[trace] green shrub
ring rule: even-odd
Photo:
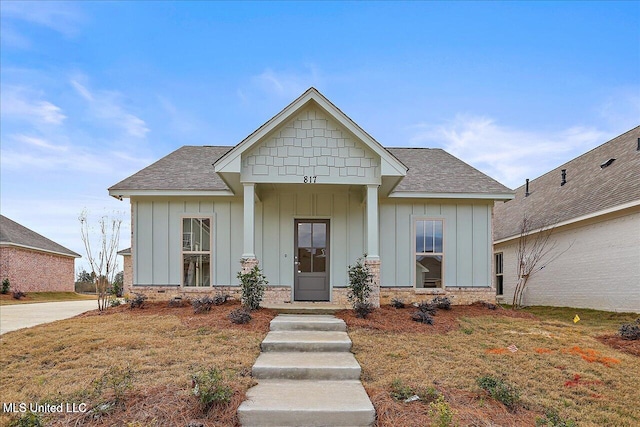
[[[373,310],[373,306],[369,304],[368,300],[372,289],[371,288],[372,275],[368,266],[364,264],[363,258],[357,258],[355,265],[348,265],[348,273],[349,281],[347,297],[358,317],[366,318],[367,315]]]
[[[208,296],[201,296],[203,297],[192,299],[191,303],[194,310],[194,314],[204,313],[209,312],[214,302],[212,298]]]
[[[140,308],[142,309],[146,300],[147,300],[147,296],[143,295],[144,294],[135,293],[133,297],[127,300],[126,300],[130,305],[130,309],[136,308]]]
[[[112,307],[116,307],[121,305],[121,304],[120,300],[116,299],[114,299],[110,301],[110,306]]]
[[[249,272],[245,273],[240,272],[236,275],[240,282],[242,297],[242,304],[247,308],[251,310],[255,310],[259,308],[263,298],[268,282],[259,267],[256,264]]]
[[[192,375],[192,386],[194,395],[197,396],[201,405],[203,412],[207,411],[214,403],[229,403],[234,391],[225,381],[221,372],[216,368],[211,368],[205,371],[200,371]]]
[[[514,411],[517,407],[520,401],[519,391],[513,386],[504,382],[503,380],[495,378],[491,376],[482,376],[476,380],[477,384],[483,389],[488,392],[490,396],[504,404],[509,410]]]
[[[10,289],[10,282],[8,278],[4,278],[2,282],[2,285],[0,293],[3,294],[8,294]]]
[[[432,316],[429,313],[418,310],[418,311],[414,312],[412,316],[412,320],[425,324],[433,325],[434,321]]]
[[[440,395],[437,399],[429,404],[429,415],[436,420],[434,425],[440,427],[448,427],[454,425],[453,420],[454,412],[449,405],[444,399],[444,396]]]
[[[399,298],[392,298],[391,301],[390,305],[395,308],[398,309],[404,308],[405,306],[404,300]]]
[[[447,297],[438,297],[440,296],[433,298],[432,302],[438,309],[449,310],[451,309],[451,300]]]
[[[560,417],[557,411],[552,409],[546,411],[544,418],[536,418],[536,427],[577,427],[576,421],[570,420],[566,420]]]
[[[12,293],[12,297],[15,299],[19,300],[24,297],[26,297],[27,294],[19,290],[14,290]]]
[[[8,427],[44,427],[44,423],[41,418],[40,415],[32,412],[27,413],[23,414],[17,418],[15,418],[9,423]]]
[[[428,314],[432,316],[436,314],[437,310],[437,306],[435,303],[427,301],[422,301],[422,302],[415,304],[414,304],[418,309],[421,312]]]

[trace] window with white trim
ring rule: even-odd
[[[503,295],[503,253],[495,253],[495,273],[496,295]]]
[[[182,247],[183,269],[183,287],[206,287],[211,286],[211,218],[204,218],[194,217],[192,218],[183,218],[182,225]]]
[[[415,245],[414,249],[415,257],[415,288],[443,288],[443,220],[421,219],[416,219],[414,223],[415,233]]]

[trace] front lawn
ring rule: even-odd
[[[13,298],[11,291],[7,294],[0,294],[0,306],[3,305],[24,304],[29,303],[52,302],[63,301],[90,300],[95,300],[98,298],[94,295],[79,294],[74,292],[28,292],[26,296],[19,299]]]
[[[211,308],[211,313],[194,314],[191,307],[169,308],[166,303],[146,304],[144,309],[131,309],[127,306],[112,308],[102,315],[95,311],[75,318],[0,335],[0,400],[6,402],[87,404],[94,412],[51,416],[46,425],[168,425],[184,426],[192,420],[197,420],[205,426],[236,426],[236,408],[244,399],[244,393],[253,383],[250,373],[274,313],[265,309],[252,312],[253,320],[247,325],[233,325],[227,317],[230,311],[239,307],[237,302]],[[193,394],[191,375],[212,367],[218,367],[234,391],[230,405],[215,407],[207,414],[202,413],[197,399]],[[6,414],[0,414],[0,425],[6,425],[10,417]]]
[[[395,309],[387,306],[377,310],[365,320],[355,318],[349,311],[338,314],[347,321],[354,352],[363,369],[363,383],[376,407],[379,426],[406,426],[447,425],[446,409],[454,412],[452,425],[469,426],[535,426],[538,419],[543,420],[546,412],[555,411],[563,421],[575,421],[580,426],[636,426],[640,424],[640,394],[637,389],[640,378],[640,341],[631,341],[626,354],[600,342],[618,339],[612,338],[620,324],[634,320],[638,315],[608,313],[589,310],[539,307],[516,312],[499,308],[495,311],[479,305],[471,307],[452,307],[451,311],[437,310],[433,326],[414,322],[409,318],[416,308]],[[518,404],[510,410],[478,386],[478,378],[489,376],[512,386],[519,395]],[[393,399],[390,393],[398,391],[399,384],[407,394],[427,395],[422,401],[406,403]],[[435,401],[438,394],[443,395],[446,406],[423,401]],[[576,323],[572,322],[577,313],[581,319]]]

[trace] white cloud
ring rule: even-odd
[[[103,90],[97,90],[93,91],[88,88],[86,83],[81,83],[80,80],[88,80],[83,76],[78,76],[69,80],[75,90],[89,105],[89,112],[97,119],[108,122],[109,125],[123,129],[128,135],[138,138],[145,138],[147,133],[150,131],[145,121],[133,114],[127,112],[122,105],[123,101],[122,96],[119,92]]]
[[[453,121],[438,125],[420,124],[412,127],[414,134],[409,141],[414,145],[424,145],[439,147],[468,163],[511,188],[520,187],[526,178],[534,178],[606,141],[609,135],[602,131],[593,128],[575,127],[555,132],[540,132],[515,129],[501,125],[491,118],[465,115],[457,115]]]
[[[62,146],[51,143],[41,138],[25,135],[14,135],[13,138],[18,141],[24,143],[41,148],[49,150],[58,151],[68,151],[68,146]]]
[[[0,114],[5,118],[11,118],[26,121],[36,125],[43,124],[60,125],[67,117],[63,113],[61,108],[48,101],[41,99],[41,95],[31,90],[21,87],[3,85],[2,91],[0,94],[0,100],[2,107]]]
[[[256,90],[265,94],[272,96],[276,96],[280,98],[295,99],[311,86],[320,86],[324,80],[320,71],[314,64],[306,64],[302,70],[298,71],[276,71],[271,68],[267,68],[261,73],[252,77],[251,82],[252,88],[238,90],[238,95],[243,101],[247,100],[251,92]]]
[[[76,35],[79,27],[85,19],[79,9],[73,3],[65,2],[43,1],[4,1],[0,3],[0,9],[2,13],[3,25],[8,21],[21,21],[47,28],[69,37]]]

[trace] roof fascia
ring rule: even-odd
[[[120,190],[114,189],[116,190],[109,190],[109,195],[119,199],[125,198],[129,198],[133,196],[159,196],[157,197],[166,196],[198,196],[202,197],[221,196],[234,196],[235,194],[230,190]]]
[[[0,246],[6,246],[4,247],[11,246],[31,250],[35,251],[44,252],[71,258],[81,258],[82,256],[74,252],[70,251],[72,253],[65,253],[57,251],[49,250],[32,246],[19,244],[11,242],[0,242]]]
[[[314,102],[382,158],[383,162],[381,169],[382,175],[405,176],[408,168],[396,158],[352,120],[318,91],[313,87],[308,90],[250,135],[214,163],[214,171],[219,172],[231,172],[240,173],[241,165],[241,154],[271,132],[285,121],[312,101]]]
[[[636,200],[631,202],[598,211],[556,223],[546,227],[538,228],[527,233],[526,235],[532,235],[551,228],[556,228],[577,223],[605,215],[640,206],[640,200]],[[510,241],[519,238],[521,234],[517,234],[494,241],[494,245]]]
[[[514,198],[516,194],[510,193],[437,193],[419,192],[395,191],[388,196],[390,198],[419,198],[442,199],[472,199],[495,200],[510,200]]]

